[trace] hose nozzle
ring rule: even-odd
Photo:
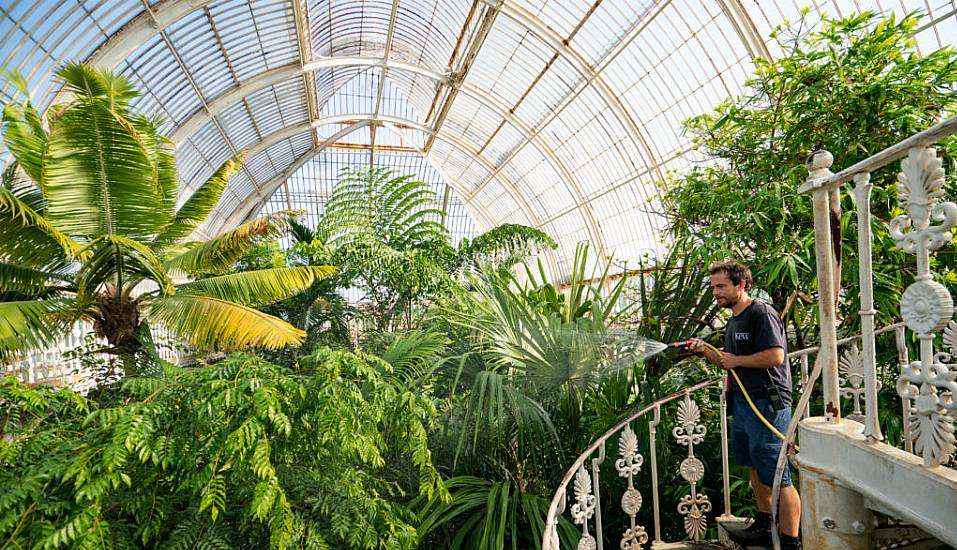
[[[691,342],[691,338],[687,340],[679,341],[672,342],[669,346],[670,348],[681,349],[685,348],[689,346]]]

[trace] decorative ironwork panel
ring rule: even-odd
[[[891,235],[901,249],[917,256],[917,276],[914,283],[906,289],[901,299],[901,312],[907,327],[917,333],[920,341],[920,359],[907,364],[896,382],[899,396],[910,402],[908,421],[911,427],[908,436],[915,452],[923,457],[925,466],[935,466],[947,461],[955,449],[954,412],[957,407],[952,398],[957,392],[957,369],[945,362],[953,359],[957,328],[952,320],[954,310],[952,298],[947,288],[935,281],[930,273],[929,254],[952,240],[952,230],[957,224],[957,204],[940,200],[943,195],[944,173],[941,160],[933,148],[913,148],[902,162],[897,184],[898,200],[908,212],[893,219],[890,225]],[[946,327],[943,340],[951,346],[951,353],[934,353],[934,333]]]
[[[853,344],[842,356],[840,360],[839,367],[842,378],[841,393],[843,397],[853,399],[853,412],[850,414],[858,419],[863,419],[863,414],[861,408],[861,398],[865,392],[864,386],[865,374],[863,357],[857,345]],[[882,386],[881,381],[876,381],[876,387],[879,392]]]
[[[633,477],[639,472],[644,460],[642,455],[638,453],[638,442],[637,437],[630,425],[626,425],[619,441],[619,455],[622,457],[616,460],[615,467],[621,477],[626,477],[628,481],[628,486],[622,497],[621,504],[623,510],[630,518],[630,526],[623,534],[620,546],[621,550],[640,550],[648,540],[648,535],[645,528],[636,524],[636,516],[642,505],[642,496],[633,483]]]
[[[683,496],[677,508],[678,512],[684,517],[684,527],[689,537],[699,542],[707,530],[707,521],[706,514],[711,511],[712,505],[707,496],[697,492],[697,485],[704,477],[705,467],[702,461],[694,456],[694,446],[702,442],[706,433],[706,427],[700,423],[701,417],[700,409],[695,401],[691,399],[690,394],[686,394],[683,401],[679,405],[677,414],[679,425],[673,429],[673,435],[678,443],[688,447],[688,457],[682,461],[680,468],[680,475],[691,484],[690,494]]]
[[[592,482],[590,477],[584,466],[581,466],[576,474],[574,482],[574,490],[576,502],[571,508],[571,513],[574,523],[582,525],[582,536],[579,541],[578,550],[596,550],[597,546],[597,542],[593,536],[589,534],[588,527],[588,521],[594,515],[596,506],[596,499],[592,491]]]

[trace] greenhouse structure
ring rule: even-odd
[[[0,0],[0,548],[435,549],[944,549],[957,547],[957,42],[957,0]]]

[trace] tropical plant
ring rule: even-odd
[[[434,208],[436,197],[428,184],[385,168],[355,168],[343,170],[317,225],[313,237],[331,249],[333,263],[340,268],[338,283],[341,288],[357,288],[364,293],[363,301],[377,329],[383,330],[400,327],[411,328],[413,313],[419,302],[427,299],[447,286],[449,279],[443,266],[454,253],[445,228],[440,222],[442,212]]]
[[[57,76],[74,96],[69,103],[52,107],[44,120],[28,100],[4,106],[4,141],[16,162],[5,172],[0,195],[0,356],[47,346],[79,319],[92,320],[97,335],[109,343],[98,351],[119,357],[128,373],[158,363],[150,331],[160,325],[187,343],[202,349],[229,350],[256,347],[276,348],[303,340],[304,332],[252,307],[274,302],[310,286],[315,278],[331,274],[332,268],[304,266],[226,274],[230,267],[259,239],[278,235],[286,226],[286,213],[259,218],[205,241],[186,240],[214,208],[241,159],[230,159],[177,208],[179,189],[171,141],[157,133],[158,121],[133,110],[129,103],[137,95],[127,78],[75,62],[57,70]],[[28,95],[24,79],[14,77],[24,95]],[[173,278],[197,280],[175,284]]]
[[[816,293],[813,244],[813,226],[810,195],[796,192],[807,176],[805,160],[811,151],[825,149],[833,154],[835,168],[845,168],[931,125],[957,107],[957,54],[949,47],[924,54],[918,53],[914,36],[921,18],[918,13],[883,19],[871,11],[841,19],[825,19],[813,28],[802,20],[771,34],[784,54],[773,60],[758,59],[745,93],[718,106],[714,112],[692,118],[685,123],[698,154],[710,161],[669,179],[664,192],[665,215],[669,217],[668,236],[690,253],[689,261],[706,264],[715,259],[738,258],[750,263],[756,280],[779,310],[789,308],[788,323],[799,339],[815,332],[814,308],[802,309],[802,302]],[[896,317],[898,297],[911,275],[898,267],[911,261],[893,244],[885,223],[901,210],[896,200],[894,169],[885,169],[872,174],[874,224],[872,229],[874,256],[887,259],[874,265],[875,295],[880,321]],[[857,288],[856,217],[846,214],[841,218],[843,282],[850,288]],[[858,292],[841,293],[840,311],[849,314],[859,311]],[[950,138],[938,146],[945,159],[955,159],[957,142]],[[940,256],[945,277],[953,278],[953,256]],[[854,212],[853,197],[842,190],[842,211]],[[855,332],[857,315],[847,315],[846,331]]]
[[[168,369],[166,377],[127,378],[114,404],[100,408],[73,393],[27,388],[10,376],[0,383],[0,467],[0,543],[5,547],[184,548],[269,548],[416,549],[418,541],[415,516],[404,503],[413,495],[445,502],[449,496],[431,461],[426,432],[436,413],[430,397],[395,385],[387,378],[393,367],[374,357],[324,349],[303,360],[298,374],[240,353],[204,369]],[[415,472],[410,480],[392,478],[389,471],[401,468]]]
[[[282,301],[259,307],[261,311],[286,321],[307,334],[299,346],[288,346],[278,350],[264,350],[260,353],[269,361],[288,366],[294,365],[298,357],[311,355],[317,348],[324,346],[350,349],[353,345],[349,323],[356,313],[355,309],[340,292],[340,278],[336,275],[317,279],[306,289]],[[317,232],[292,218],[289,222],[289,246],[281,248],[276,240],[263,242],[256,245],[236,264],[235,271],[242,272],[273,268],[282,268],[331,264],[333,260],[331,250],[316,237]]]
[[[447,309],[440,313],[472,334],[474,348],[469,355],[483,358],[479,362],[461,361],[459,372],[442,371],[442,375],[455,377],[453,384],[462,388],[446,401],[444,436],[436,444],[454,477],[447,482],[454,499],[451,504],[433,503],[422,508],[423,529],[452,548],[525,548],[540,544],[540,536],[551,493],[561,475],[554,466],[576,455],[594,434],[580,424],[589,395],[611,378],[629,385],[643,353],[655,344],[636,337],[632,331],[617,325],[632,313],[621,300],[625,279],[610,284],[607,268],[592,279],[587,276],[588,245],[578,245],[568,287],[562,291],[528,270],[524,285],[514,277],[493,273],[472,280],[473,295],[457,309]],[[567,546],[573,547],[578,535],[568,525],[560,530]]]
[[[546,249],[557,249],[557,244],[551,237],[541,230],[517,224],[502,224],[470,240],[464,239],[460,242],[450,272],[476,273],[496,271],[504,275],[514,267],[526,261]]]

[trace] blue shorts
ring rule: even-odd
[[[733,412],[731,434],[732,455],[735,463],[755,468],[761,483],[769,487],[773,485],[778,455],[783,442],[760,421],[740,392],[733,392]],[[790,406],[774,412],[767,399],[752,399],[755,405],[764,417],[782,433],[786,433],[792,412]],[[786,463],[782,480],[782,486],[791,485],[790,468]]]

